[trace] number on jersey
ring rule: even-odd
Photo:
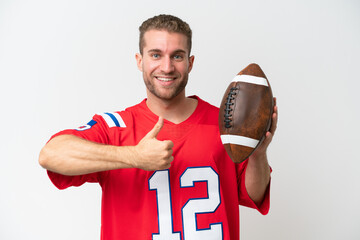
[[[194,187],[194,182],[207,182],[208,198],[192,198],[187,201],[182,208],[183,231],[184,239],[188,240],[203,239],[222,239],[222,223],[216,223],[210,224],[210,228],[206,229],[198,229],[196,215],[203,213],[214,213],[220,204],[219,175],[210,167],[193,167],[185,170],[180,179],[180,188]],[[178,232],[174,232],[173,227],[171,203],[170,181],[169,174],[169,170],[160,170],[162,171],[157,171],[149,178],[149,190],[156,190],[157,194],[158,219],[159,233],[153,234],[153,240],[181,240],[181,234]]]

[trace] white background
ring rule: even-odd
[[[360,159],[358,153],[360,115],[359,111],[360,25],[360,2],[356,0],[331,1],[210,1],[166,1],[154,0],[150,1],[50,0],[0,0],[0,89],[1,123],[0,212],[0,239],[34,239],[38,240],[59,239],[100,239],[100,225],[101,188],[96,184],[86,184],[80,188],[72,188],[62,191],[56,190],[37,161],[39,152],[51,135],[65,128],[74,128],[88,122],[94,113],[120,110],[137,103],[145,97],[145,89],[140,73],[136,67],[134,55],[138,50],[138,27],[142,21],[159,13],[171,13],[189,22],[193,30],[193,51],[195,62],[187,90],[188,95],[196,94],[213,104],[218,105],[229,82],[238,72],[252,62],[258,63],[266,74],[278,99],[279,113],[278,130],[268,154],[272,166],[271,211],[266,217],[253,210],[241,207],[241,239],[360,239],[359,221],[360,213]]]

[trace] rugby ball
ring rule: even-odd
[[[232,80],[224,94],[221,104],[219,114],[219,127],[221,140],[228,154],[234,163],[240,163],[247,159],[260,144],[263,140],[270,127],[274,104],[272,92],[269,82],[261,68],[256,64],[252,63],[244,69]]]

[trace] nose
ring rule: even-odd
[[[160,68],[161,68],[160,70],[165,73],[170,73],[174,71],[174,66],[171,58],[169,57],[166,57],[162,58],[162,60]]]

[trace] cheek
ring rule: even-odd
[[[146,61],[143,65],[143,71],[148,73],[152,73],[153,72],[158,68],[158,65],[156,63],[152,62],[147,62],[146,64]]]
[[[189,66],[189,64],[185,63],[182,64],[177,67],[178,71],[184,73],[188,73],[190,69]]]

